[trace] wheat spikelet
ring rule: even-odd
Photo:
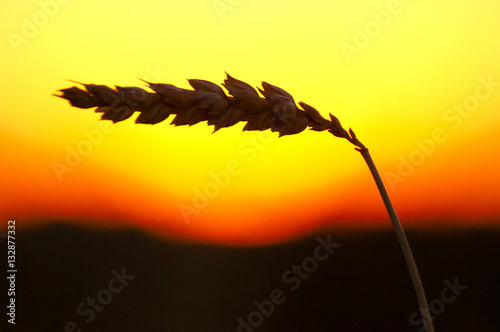
[[[298,103],[301,108],[297,107],[293,97],[283,89],[262,81],[262,89],[255,90],[252,86],[231,76],[226,73],[227,77],[221,85],[229,92],[228,96],[221,87],[209,81],[194,79],[187,80],[194,90],[185,89],[169,84],[146,82],[152,93],[138,87],[122,87],[118,86],[114,89],[104,85],[86,84],[80,83],[85,89],[74,86],[69,88],[59,90],[63,95],[54,95],[68,100],[72,106],[80,108],[92,108],[96,107],[95,112],[102,113],[101,120],[112,120],[114,123],[128,119],[136,112],[140,112],[134,123],[153,124],[161,122],[174,115],[171,124],[176,126],[185,125],[193,125],[206,120],[208,125],[214,125],[214,133],[222,128],[232,126],[239,122],[246,122],[243,131],[260,130],[271,130],[279,133],[279,136],[297,134],[308,128],[315,131],[329,130],[335,136],[352,139],[348,132],[343,129],[338,119],[330,114],[331,120],[324,119],[314,107],[302,102]]]

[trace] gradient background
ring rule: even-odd
[[[130,229],[163,238],[213,245],[237,246],[274,245],[323,232],[390,232],[390,222],[365,163],[349,143],[324,132],[306,132],[277,139],[277,134],[241,132],[242,124],[211,134],[212,128],[200,123],[192,127],[169,127],[169,120],[153,126],[134,125],[132,118],[102,131],[98,113],[70,107],[66,101],[51,96],[59,89],[74,85],[66,79],[89,83],[129,86],[144,86],[139,78],[187,87],[187,78],[206,79],[220,84],[227,73],[256,86],[263,80],[284,88],[296,98],[314,106],[325,116],[333,112],[370,150],[406,229],[442,235],[458,229],[495,230],[500,222],[500,194],[499,159],[494,145],[499,139],[500,86],[483,87],[482,78],[500,82],[499,3],[462,1],[311,1],[307,2],[273,1],[83,1],[1,1],[0,46],[1,75],[0,132],[4,159],[0,165],[1,206],[0,220],[16,219],[18,232],[36,232],[61,223],[69,227],[95,226],[102,231]],[[235,160],[240,170],[188,223],[178,209],[181,204],[192,205],[196,192],[213,183],[211,172],[219,173]],[[85,146],[86,153],[59,177],[53,165],[68,164],[69,153]],[[376,17],[390,8],[394,13],[373,31]],[[358,30],[370,29],[371,34],[362,46]],[[437,274],[434,286],[439,291],[443,279],[455,276]],[[346,43],[359,48],[348,57],[342,50]],[[102,136],[92,143],[85,133],[101,132]],[[443,133],[439,142],[429,143],[436,130]],[[485,253],[490,258],[499,253],[498,247]],[[465,104],[460,112],[454,107]],[[71,255],[64,261],[71,265]]]

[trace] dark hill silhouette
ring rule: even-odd
[[[396,238],[392,231],[366,232],[338,232],[333,230],[294,242],[269,247],[237,248],[166,242],[137,231],[102,231],[63,225],[55,225],[35,230],[17,232],[16,250],[18,271],[16,283],[17,323],[13,331],[64,331],[68,321],[73,321],[84,331],[214,331],[237,331],[237,316],[248,322],[248,316],[256,310],[255,299],[265,307],[273,290],[278,289],[286,299],[273,307],[274,311],[255,331],[416,331],[421,326],[412,326],[407,319],[418,308],[407,269]],[[436,331],[500,331],[500,234],[499,230],[479,230],[407,232],[419,265],[430,303],[441,311],[435,321]],[[317,236],[327,241],[329,235],[332,242],[340,244],[325,261],[317,261],[317,268],[292,292],[292,274],[283,275],[295,264],[315,268],[314,262],[303,260],[313,256],[318,245]],[[445,279],[453,284],[454,278],[467,287],[450,303],[438,302],[446,286]],[[110,304],[103,305],[90,322],[90,306],[85,303],[87,297],[97,297]],[[122,284],[109,282],[124,271],[126,279]],[[75,310],[82,303],[81,311],[87,310],[84,316]],[[2,250],[2,261],[6,261],[6,250]],[[109,291],[110,287],[121,290],[115,293]],[[8,288],[3,277],[2,289]],[[454,294],[446,293],[448,299]]]

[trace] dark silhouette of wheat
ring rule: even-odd
[[[239,122],[246,122],[243,131],[262,130],[272,130],[281,136],[297,134],[308,128],[315,131],[323,131],[327,130],[335,136],[344,138],[356,146],[356,150],[361,153],[371,172],[386,207],[405,258],[415,290],[421,313],[424,320],[426,332],[433,332],[434,330],[428,304],[415,261],[405,234],[393,207],[387,192],[368,150],[357,138],[352,130],[346,131],[337,118],[330,113],[330,120],[325,119],[314,107],[299,101],[300,108],[297,107],[292,96],[286,90],[262,81],[262,89],[255,90],[251,85],[231,77],[228,73],[222,85],[229,91],[229,97],[220,86],[205,80],[191,79],[187,80],[194,90],[185,89],[169,84],[146,82],[153,93],[137,87],[124,87],[116,86],[116,90],[104,85],[84,84],[85,90],[75,86],[59,90],[63,94],[55,96],[68,100],[72,106],[80,108],[96,108],[95,112],[102,113],[101,119],[119,122],[128,119],[136,112],[140,112],[134,123],[154,124],[164,121],[171,115],[176,115],[170,123],[176,126],[191,125],[205,121],[214,127],[214,133],[222,128],[233,126]]]
[[[293,97],[283,89],[262,81],[262,88],[255,89],[250,85],[233,77],[226,73],[227,77],[221,85],[228,90],[229,96],[216,84],[205,80],[193,79],[188,80],[193,90],[185,89],[169,84],[146,82],[152,93],[138,87],[117,87],[113,89],[105,85],[83,84],[85,90],[75,86],[59,90],[63,95],[54,95],[69,101],[72,106],[80,108],[96,108],[95,112],[102,113],[101,119],[118,122],[128,119],[136,112],[140,112],[134,123],[153,124],[161,122],[174,115],[171,124],[176,126],[191,125],[205,121],[214,127],[214,133],[222,128],[233,126],[239,122],[247,122],[242,131],[269,130],[279,133],[279,137],[299,133],[308,128],[314,131],[328,131],[338,137],[346,138],[354,143],[355,137],[353,132],[348,133],[342,126],[336,117],[330,114],[330,120],[326,119],[313,107],[303,102],[299,102],[300,108],[296,105]]]

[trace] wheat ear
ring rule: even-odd
[[[170,123],[176,126],[183,125],[191,125],[204,121],[214,126],[214,132],[222,128],[232,126],[239,122],[247,122],[242,131],[260,130],[271,130],[279,133],[279,136],[297,134],[308,128],[315,131],[327,130],[335,136],[347,139],[363,157],[376,183],[394,228],[408,267],[427,332],[433,332],[434,330],[428,304],[416,264],[404,231],[399,221],[384,185],[367,148],[359,141],[352,129],[346,131],[336,117],[330,113],[330,120],[325,119],[314,107],[299,101],[300,108],[297,107],[293,97],[283,89],[262,81],[262,89],[257,88],[258,92],[250,85],[233,77],[226,73],[227,77],[221,85],[229,92],[229,97],[220,86],[209,81],[193,79],[188,80],[193,90],[185,89],[169,84],[146,82],[153,93],[137,87],[117,87],[113,89],[105,85],[83,84],[85,90],[75,86],[59,90],[63,94],[55,96],[68,100],[72,106],[80,108],[96,108],[94,112],[101,113],[101,120],[110,120],[115,123],[129,118],[136,112],[140,113],[134,123],[153,124],[166,120],[170,115],[176,115]]]

